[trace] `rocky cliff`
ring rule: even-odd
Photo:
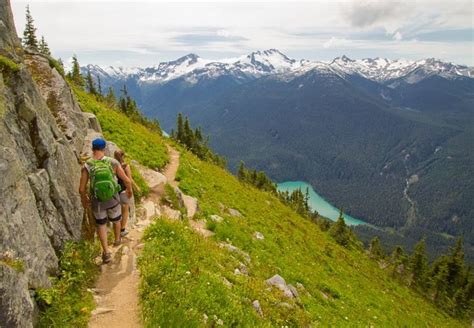
[[[34,299],[35,288],[51,286],[49,277],[54,275],[58,268],[58,258],[66,241],[80,239],[84,213],[77,190],[80,176],[80,155],[84,149],[84,141],[101,132],[94,117],[82,112],[65,80],[53,66],[49,58],[33,53],[24,53],[15,30],[9,0],[0,0],[0,175],[2,179],[0,186],[0,323],[8,327],[28,327],[34,325],[36,310]]]

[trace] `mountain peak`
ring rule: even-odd
[[[177,59],[173,61],[172,62],[172,63],[181,64],[181,63],[188,62],[188,64],[193,64],[197,62],[200,57],[197,55],[193,53],[190,53]]]

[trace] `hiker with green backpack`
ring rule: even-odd
[[[121,239],[120,235],[122,214],[119,193],[121,190],[116,177],[120,178],[125,186],[127,197],[132,198],[132,191],[131,182],[125,173],[119,162],[113,158],[105,156],[106,141],[100,138],[98,138],[92,141],[92,158],[87,161],[84,165],[81,172],[81,177],[79,190],[84,208],[91,206],[96,222],[98,236],[103,250],[102,258],[104,263],[110,262],[111,258],[111,254],[108,249],[106,221],[113,222],[115,239],[114,246],[119,246]],[[87,184],[90,179],[90,191],[87,193]]]

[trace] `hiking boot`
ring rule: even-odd
[[[122,230],[120,234],[122,238],[123,237],[124,237],[129,234],[129,231],[127,230]]]
[[[109,263],[112,259],[111,253],[109,252],[107,253],[103,253],[102,258],[104,264]]]
[[[121,239],[114,241],[113,246],[116,247],[120,245],[121,243]]]

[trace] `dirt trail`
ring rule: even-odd
[[[175,179],[176,178],[176,174],[179,167],[179,159],[180,155],[178,151],[172,147],[168,146],[168,152],[170,156],[170,162],[163,173],[166,177],[168,181],[173,187],[177,187],[178,183]]]
[[[96,308],[89,323],[89,327],[93,328],[118,327],[131,328],[143,326],[140,315],[138,291],[139,287],[139,274],[136,264],[137,255],[143,246],[141,240],[145,227],[150,224],[151,217],[159,214],[165,208],[160,208],[159,200],[163,194],[163,184],[151,189],[150,195],[143,202],[144,211],[142,215],[137,215],[137,223],[128,225],[130,233],[123,239],[123,243],[118,247],[108,246],[113,253],[113,261],[105,265],[101,265],[101,272],[94,289],[94,296],[96,304]],[[169,146],[170,162],[163,173],[171,185],[175,187],[178,185],[175,178],[179,165],[179,152]]]

